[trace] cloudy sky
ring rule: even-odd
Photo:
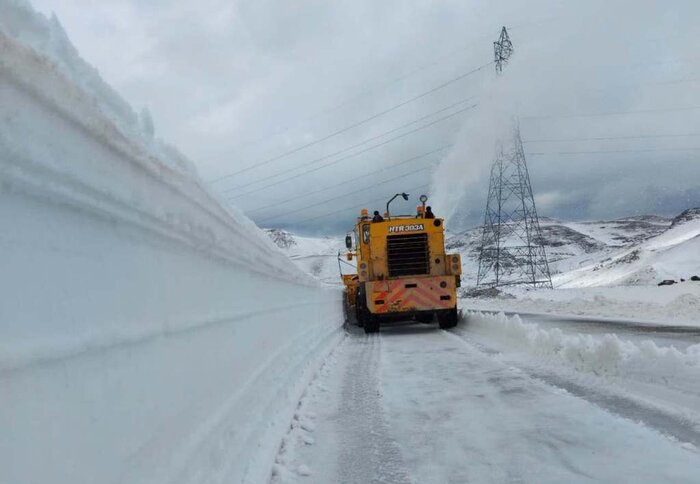
[[[138,0],[32,0],[33,6],[44,13],[55,13],[84,58],[137,109],[148,107],[154,118],[157,136],[177,146],[196,164],[203,179],[262,226],[280,226],[313,233],[343,232],[360,207],[379,210],[393,193],[407,190],[412,200],[395,209],[412,210],[420,193],[428,193],[437,214],[449,216],[453,227],[476,225],[482,216],[496,142],[509,143],[515,120],[519,122],[540,215],[572,219],[594,219],[646,213],[674,214],[689,206],[700,206],[700,54],[697,50],[700,3],[694,0],[647,1],[461,0],[410,2],[396,0],[310,1]],[[492,66],[493,46],[502,25],[508,26],[516,53],[499,77]]]

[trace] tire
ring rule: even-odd
[[[364,285],[361,285],[358,291],[356,300],[357,322],[358,326],[364,328],[365,334],[374,333],[379,331],[379,321],[377,317],[371,314],[367,306]]]
[[[358,327],[364,327],[369,318],[370,314],[368,308],[367,308],[365,288],[362,284],[358,289],[356,296],[355,306],[356,312],[356,319]]]
[[[375,333],[379,331],[380,326],[379,319],[375,316],[371,315],[368,311],[367,316],[364,325],[364,330],[366,334]]]
[[[456,306],[455,308],[438,312],[437,315],[439,326],[442,329],[449,329],[454,327],[458,324],[459,316]]]
[[[355,307],[356,323],[358,327],[363,327],[365,322],[366,314],[366,309],[365,304],[361,296],[361,292],[356,293]]]

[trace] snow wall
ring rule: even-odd
[[[339,334],[341,311],[340,292],[326,289],[298,270],[245,216],[226,209],[203,188],[190,165],[176,151],[155,140],[131,110],[74,51],[56,20],[37,15],[22,1],[0,0],[0,343],[0,483],[266,482],[282,436],[288,428],[298,399],[320,358]]]

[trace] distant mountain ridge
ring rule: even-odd
[[[694,258],[690,246],[700,239],[700,208],[691,208],[672,218],[655,215],[638,215],[609,220],[566,222],[547,217],[539,218],[542,234],[541,242],[545,247],[554,283],[565,286],[618,284],[650,284],[664,278],[686,278],[700,271],[700,250]],[[449,235],[446,244],[448,249],[461,252],[466,285],[472,285],[476,282],[482,227],[475,227],[464,232]],[[653,242],[672,232],[682,235],[663,248],[654,246]],[[679,263],[677,253],[690,253]],[[674,252],[675,263],[669,260],[671,248]],[[595,277],[589,277],[591,273],[595,273]]]
[[[675,217],[653,215],[638,215],[609,220],[571,222],[545,217],[540,218],[542,237],[554,282],[561,287],[573,287],[591,285],[621,285],[652,284],[663,278],[685,278],[700,272],[700,208],[690,208]],[[328,283],[339,284],[337,253],[345,251],[342,237],[313,238],[299,236],[281,229],[266,229],[268,236],[303,269]],[[457,233],[446,232],[446,250],[460,253],[462,257],[464,286],[475,286],[482,233],[481,226]]]

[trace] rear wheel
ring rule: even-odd
[[[458,312],[456,307],[448,310],[439,311],[437,314],[438,321],[440,329],[447,329],[455,327],[457,325],[459,317]]]
[[[378,317],[368,312],[367,317],[364,324],[364,329],[365,333],[369,334],[371,333],[375,333],[379,331],[380,325]]]
[[[366,333],[374,333],[379,331],[379,321],[377,317],[370,312],[367,306],[367,302],[365,292],[364,285],[361,285],[357,292],[356,305],[357,322],[358,326],[363,327]]]

